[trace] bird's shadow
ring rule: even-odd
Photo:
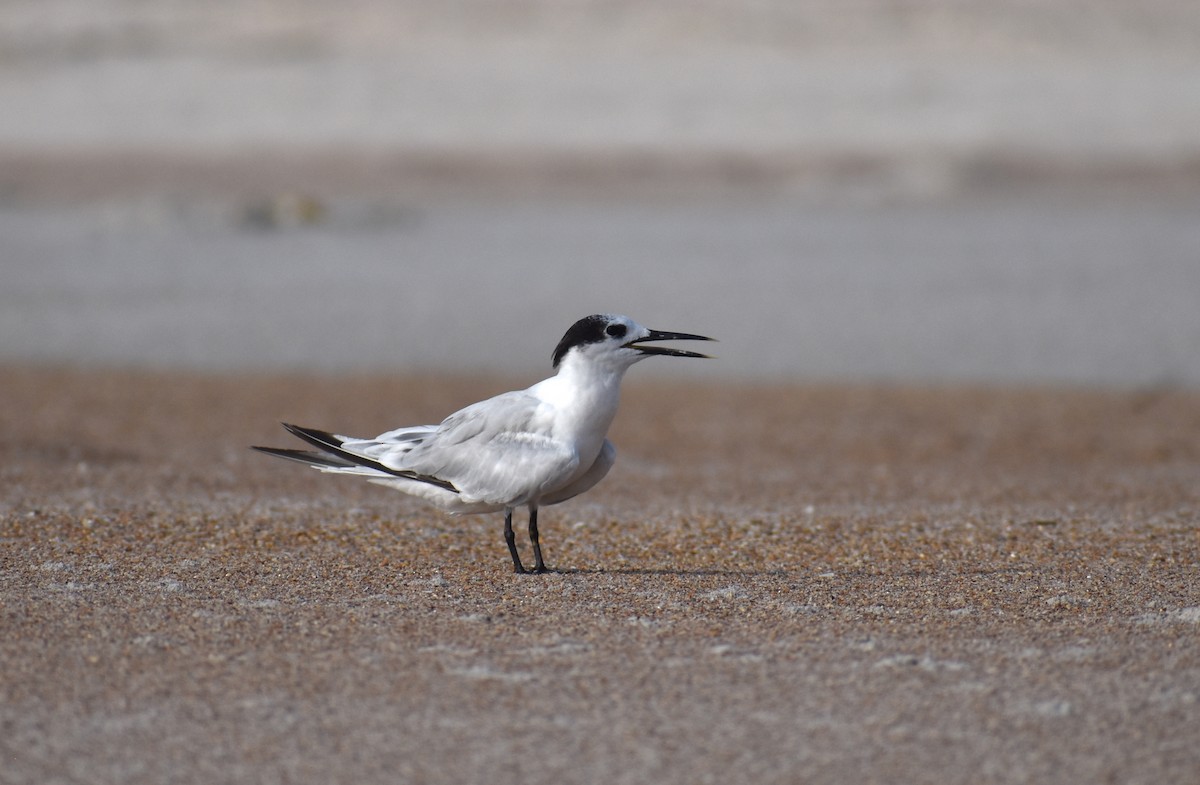
[[[788,571],[781,569],[756,569],[698,568],[692,569],[670,568],[615,567],[617,568],[550,568],[547,574],[577,575],[674,576],[688,576],[692,577],[713,576],[748,577],[786,575]]]

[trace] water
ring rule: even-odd
[[[1085,197],[1043,193],[894,203],[818,203],[802,199],[739,199],[727,195],[688,200],[440,201],[429,203],[333,202],[313,225],[262,225],[244,205],[124,203],[0,208],[0,361],[183,368],[204,370],[265,369],[402,372],[407,369],[546,372],[555,341],[575,318],[597,311],[622,311],[653,327],[718,336],[718,363],[648,363],[639,373],[683,373],[724,377],[1131,385],[1200,384],[1200,211],[1192,198]]]

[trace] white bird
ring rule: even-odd
[[[354,438],[283,423],[288,431],[318,448],[320,452],[255,446],[255,450],[304,463],[324,472],[355,475],[423,499],[454,515],[505,511],[504,534],[516,573],[526,573],[519,556],[512,527],[512,510],[523,505],[529,509],[529,533],[535,560],[534,572],[545,572],[537,525],[538,507],[564,502],[593,487],[607,474],[615,461],[615,448],[605,437],[618,409],[620,384],[626,370],[639,361],[653,355],[706,358],[707,354],[645,344],[671,340],[714,340],[701,335],[651,330],[622,315],[591,315],[572,324],[553,352],[553,366],[558,373],[522,391],[507,392],[469,406],[447,417],[441,424],[399,428],[370,439]]]

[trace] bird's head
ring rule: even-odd
[[[709,356],[700,353],[667,347],[647,345],[656,342],[676,340],[711,341],[715,339],[695,334],[651,330],[624,316],[609,314],[599,314],[582,318],[570,327],[556,347],[553,356],[553,364],[556,369],[569,358],[575,360],[622,371],[639,361],[653,355],[704,358]]]

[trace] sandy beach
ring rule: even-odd
[[[543,513],[542,533],[552,574],[513,576],[496,517],[448,518],[387,490],[321,475],[250,452],[246,444],[286,444],[279,419],[371,434],[400,422],[435,420],[451,408],[516,384],[515,379],[208,375],[4,367],[0,677],[3,779],[11,783],[308,782],[1045,782],[1191,783],[1198,766],[1196,728],[1200,727],[1200,591],[1196,582],[1200,399],[1194,392],[693,383],[630,379],[613,437],[621,454],[612,475],[591,494]]]

